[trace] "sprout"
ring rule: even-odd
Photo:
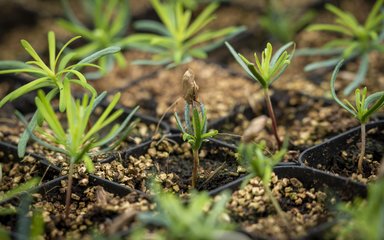
[[[77,84],[91,92],[93,96],[97,94],[95,89],[89,84],[84,76],[78,69],[86,66],[99,67],[90,63],[106,55],[117,52],[121,49],[113,46],[99,51],[93,54],[88,56],[75,64],[69,66],[69,62],[75,57],[71,53],[64,55],[64,50],[74,41],[80,37],[75,37],[70,40],[56,54],[56,42],[54,32],[48,32],[48,43],[49,63],[46,64],[27,41],[21,39],[21,44],[34,60],[25,63],[17,61],[0,61],[0,74],[21,73],[25,73],[32,76],[34,80],[13,91],[4,97],[0,102],[0,108],[6,103],[14,100],[30,92],[45,88],[51,89],[47,95],[48,100],[52,99],[59,93],[59,108],[62,113],[65,109],[64,81],[68,81],[72,84]],[[18,146],[18,153],[19,157],[24,157],[26,145],[30,137],[28,131],[24,131],[20,139]],[[28,128],[33,129],[43,121],[40,114],[37,111],[33,116],[29,124]]]
[[[322,61],[309,64],[305,67],[306,72],[321,68],[332,67],[336,65],[341,59],[351,60],[358,57],[360,63],[354,80],[348,87],[344,89],[344,94],[348,95],[363,82],[369,67],[369,60],[368,56],[371,51],[384,51],[382,43],[384,39],[384,30],[383,25],[384,15],[381,11],[383,0],[377,0],[363,25],[359,23],[353,14],[344,11],[331,4],[326,4],[326,9],[336,16],[335,24],[315,24],[308,27],[308,31],[327,31],[341,34],[344,38],[338,38],[327,43],[321,48],[300,49],[299,51],[301,55],[335,55],[335,57]]]
[[[383,228],[384,224],[384,206],[383,202],[384,196],[384,179],[379,179],[374,183],[368,185],[368,195],[366,200],[357,199],[352,203],[345,203],[340,206],[339,223],[336,227],[338,231],[337,234],[337,239],[343,240],[352,239],[366,239],[379,240],[384,238],[384,232]],[[339,226],[342,228],[337,228]]]
[[[96,51],[101,50],[110,46],[116,46],[123,49],[128,47],[127,39],[124,35],[127,31],[130,20],[129,5],[129,0],[111,0],[107,1],[99,0],[83,0],[85,12],[92,21],[92,27],[89,27],[81,22],[75,15],[70,7],[68,0],[62,0],[62,4],[66,13],[68,20],[62,19],[59,20],[59,25],[73,34],[83,36],[87,43],[82,46],[71,51],[74,55],[74,59],[80,59],[85,57]],[[95,78],[102,74],[104,74],[111,69],[116,61],[120,67],[124,67],[127,64],[121,51],[117,53],[103,57],[98,60],[98,64],[101,68],[101,72],[91,76]]]
[[[230,38],[245,30],[245,27],[229,27],[217,30],[211,30],[201,31],[215,18],[214,11],[220,6],[216,3],[211,3],[191,22],[192,13],[191,10],[185,10],[182,1],[167,2],[167,1],[162,2],[159,0],[151,0],[151,4],[162,22],[161,23],[151,20],[143,20],[135,22],[135,27],[141,31],[148,31],[152,33],[135,34],[129,37],[130,46],[138,49],[142,51],[154,54],[151,60],[137,60],[133,62],[137,64],[166,65],[170,68],[190,61],[194,58],[203,59],[207,57],[207,52],[221,45],[225,40]]]
[[[288,43],[283,46],[272,56],[272,45],[268,42],[266,48],[262,53],[261,62],[256,54],[254,54],[255,60],[255,64],[249,61],[241,54],[236,52],[232,46],[227,42],[226,43],[227,47],[233,56],[236,60],[247,73],[251,78],[260,83],[264,91],[264,95],[269,115],[272,121],[272,126],[274,135],[279,149],[281,148],[281,141],[278,135],[277,130],[277,124],[272,104],[270,98],[269,93],[269,89],[270,85],[282,75],[290,63],[293,56],[294,50],[289,55],[286,50],[293,45],[294,46],[293,42]]]
[[[365,86],[363,90],[357,89],[355,91],[355,106],[347,100],[342,101],[337,97],[334,85],[338,72],[344,61],[340,61],[335,68],[332,75],[330,87],[331,87],[331,93],[334,100],[342,107],[350,113],[360,122],[361,128],[361,143],[360,156],[358,162],[358,172],[361,173],[363,172],[363,161],[365,153],[366,141],[366,124],[371,116],[381,108],[384,104],[384,91],[378,92],[371,95],[367,96],[367,89]]]
[[[177,113],[174,114],[179,130],[181,130],[183,135],[182,136],[183,140],[188,142],[191,145],[193,154],[193,161],[192,184],[192,188],[196,188],[197,175],[199,164],[199,151],[202,145],[202,143],[209,140],[209,138],[213,137],[218,134],[218,130],[212,130],[207,133],[207,117],[205,111],[204,105],[197,102],[197,93],[198,87],[194,80],[194,76],[190,69],[183,75],[183,86],[185,103],[184,114],[184,118],[186,126],[184,127]],[[192,108],[192,117],[190,111]]]
[[[276,211],[279,216],[284,222],[287,233],[289,236],[289,223],[281,208],[279,203],[273,195],[270,186],[272,176],[273,168],[276,165],[281,161],[287,150],[286,146],[289,141],[285,141],[283,148],[278,151],[269,157],[263,154],[264,149],[265,151],[265,143],[264,141],[259,144],[253,143],[243,143],[239,145],[239,161],[241,165],[245,167],[250,174],[248,176],[243,183],[244,186],[251,178],[256,177],[256,176],[260,178],[266,193],[268,197],[271,201]]]
[[[182,239],[205,240],[221,239],[225,234],[234,229],[234,225],[224,220],[223,216],[226,210],[226,204],[229,199],[229,194],[227,193],[220,195],[220,200],[213,202],[212,200],[206,192],[192,192],[187,204],[181,198],[174,194],[165,191],[157,185],[153,192],[156,192],[155,199],[157,211],[153,213],[141,213],[138,218],[147,224],[155,224],[165,228],[166,232],[154,232],[163,238],[159,239]]]
[[[281,3],[281,1],[271,0],[266,2],[268,3],[266,12],[260,19],[260,24],[262,28],[266,31],[275,39],[281,43],[285,43],[293,40],[297,32],[301,30],[306,25],[315,17],[315,11],[306,11],[303,13],[295,8],[290,9],[286,9]]]
[[[110,103],[94,124],[89,129],[88,124],[92,113],[105,96],[105,92],[96,97],[93,94],[90,98],[86,93],[82,99],[73,99],[69,85],[69,80],[64,82],[64,95],[66,111],[66,118],[68,125],[67,129],[65,130],[55,113],[51,105],[49,97],[41,91],[38,92],[35,102],[39,112],[43,117],[54,134],[50,134],[42,129],[38,128],[38,132],[50,142],[44,141],[32,134],[31,129],[28,129],[32,135],[33,139],[43,146],[54,151],[65,154],[68,158],[69,163],[68,184],[66,195],[66,208],[65,213],[67,218],[70,208],[70,200],[74,166],[75,164],[84,163],[88,172],[94,172],[94,167],[90,155],[91,150],[105,146],[112,142],[118,135],[125,136],[125,132],[131,130],[128,126],[133,115],[138,110],[138,106],[128,115],[121,125],[116,123],[104,137],[100,135],[101,130],[108,126],[117,119],[123,113],[123,109],[112,112],[120,97],[120,93],[115,94]],[[110,150],[110,147],[105,147],[98,151],[103,152]]]

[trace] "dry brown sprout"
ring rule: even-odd
[[[199,87],[196,82],[195,80],[195,76],[194,72],[190,69],[187,69],[182,78],[182,91],[183,97],[188,104],[192,104],[194,102],[199,102],[197,101],[198,97],[198,93]]]

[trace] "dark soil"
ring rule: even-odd
[[[271,94],[271,100],[274,108],[278,126],[278,130],[280,138],[289,137],[290,145],[288,149],[297,153],[292,155],[293,158],[286,158],[285,161],[297,161],[297,157],[301,152],[309,147],[319,143],[357,124],[357,121],[352,118],[347,112],[342,109],[331,100],[319,97],[314,97],[298,92],[299,91],[274,89]],[[253,100],[252,107],[246,107],[235,109],[229,118],[218,121],[209,126],[223,134],[217,137],[231,143],[235,146],[238,145],[241,136],[248,131],[252,121],[264,115],[268,119],[264,127],[260,125],[260,131],[254,135],[253,139],[257,142],[264,140],[268,143],[270,149],[274,149],[276,144],[272,131],[271,122],[265,104],[264,98],[258,98]]]
[[[337,153],[326,150],[324,152],[323,159],[327,159],[327,162],[323,164],[318,164],[316,167],[322,170],[328,171],[332,173],[357,180],[366,183],[375,180],[380,164],[384,156],[384,130],[380,130],[376,129],[372,129],[367,132],[366,154],[363,163],[363,174],[357,174],[357,164],[360,154],[360,135],[349,139],[342,149]]]
[[[154,207],[144,198],[140,194],[133,192],[123,197],[117,196],[100,186],[89,186],[85,181],[75,182],[72,189],[71,207],[71,211],[67,219],[64,215],[65,203],[66,180],[63,180],[55,186],[51,186],[45,194],[33,194],[34,200],[33,206],[38,209],[41,208],[45,224],[45,239],[82,239],[91,232],[95,230],[101,232],[115,234],[111,230],[116,228],[117,221],[114,221],[120,216],[129,212],[134,213],[131,219],[127,219],[124,225],[123,229],[116,229],[119,230],[127,229],[135,219],[136,214],[141,211],[147,211]],[[9,225],[2,221],[9,229],[14,229],[15,226]],[[12,204],[7,204],[7,207],[12,207]]]
[[[109,163],[97,164],[95,175],[105,178],[109,180],[124,184],[132,188],[140,190],[144,192],[148,192],[148,185],[152,179],[161,183],[165,189],[182,194],[188,192],[190,188],[193,162],[191,150],[188,143],[179,144],[171,140],[163,139],[159,143],[153,142],[143,148],[133,150],[133,152],[122,153],[117,159]],[[235,153],[227,147],[219,146],[215,144],[205,143],[200,151],[200,166],[197,183],[197,190],[211,190],[230,182],[238,178],[244,173],[238,166],[235,157]]]

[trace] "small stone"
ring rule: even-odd
[[[166,178],[167,180],[167,175],[165,173],[161,173],[159,176],[159,177],[163,182]]]
[[[148,153],[151,157],[155,157],[157,152],[156,148],[150,148],[148,149]]]
[[[79,199],[80,201],[80,196],[77,195],[73,193],[71,194],[71,198],[78,201]]]
[[[180,191],[180,187],[177,185],[175,185],[172,187],[175,192],[179,192]]]

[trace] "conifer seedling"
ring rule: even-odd
[[[245,30],[245,27],[228,27],[216,30],[204,28],[215,18],[214,12],[220,5],[215,2],[210,4],[206,7],[194,18],[191,10],[185,8],[182,1],[172,1],[150,0],[153,7],[162,23],[151,20],[141,20],[134,23],[134,27],[140,31],[150,33],[139,33],[131,35],[128,39],[130,47],[135,48],[141,51],[152,53],[152,59],[148,60],[137,60],[132,63],[136,64],[157,65],[165,65],[169,68],[186,63],[194,59],[203,59],[207,57],[207,52],[219,47],[224,41],[236,35]]]
[[[21,40],[21,44],[32,58],[33,60],[25,62],[15,61],[0,61],[0,74],[18,74],[22,73],[30,75],[34,80],[22,86],[5,96],[0,102],[0,108],[5,104],[14,100],[30,92],[45,88],[50,89],[46,96],[50,100],[59,94],[59,109],[63,112],[66,106],[64,96],[64,81],[68,81],[72,84],[76,84],[92,93],[92,95],[97,95],[96,90],[89,84],[84,76],[79,70],[84,67],[89,66],[98,68],[98,66],[91,63],[99,58],[117,52],[121,49],[117,47],[111,47],[103,49],[88,56],[74,64],[69,64],[74,56],[72,53],[65,54],[65,49],[74,41],[80,37],[75,37],[71,39],[56,53],[56,41],[54,32],[48,32],[48,44],[49,62],[45,63],[27,40]],[[30,137],[28,131],[24,131],[20,139],[18,146],[18,153],[19,157],[24,157],[26,145]],[[41,124],[43,120],[40,114],[36,112],[29,123],[28,127],[32,129]]]
[[[310,48],[297,50],[299,55],[333,56],[323,61],[316,62],[309,64],[305,67],[305,71],[310,71],[322,68],[327,68],[336,66],[341,59],[349,60],[358,59],[358,69],[354,79],[343,91],[344,95],[348,95],[361,84],[364,80],[369,68],[369,54],[374,51],[383,52],[384,48],[383,42],[384,38],[384,24],[383,26],[384,15],[382,9],[384,0],[377,0],[366,19],[364,23],[360,23],[352,13],[346,12],[331,4],[326,4],[325,8],[335,16],[334,23],[323,23],[310,25],[307,30],[310,31],[321,31],[332,32],[340,35],[341,37],[332,40],[325,44],[320,48]]]
[[[69,164],[68,183],[66,194],[66,206],[65,215],[68,216],[70,209],[70,200],[74,169],[75,165],[83,162],[88,172],[94,172],[94,166],[91,157],[91,150],[98,148],[98,154],[111,150],[108,145],[120,136],[126,136],[125,132],[132,130],[129,126],[131,118],[138,108],[137,106],[125,119],[121,124],[117,123],[112,126],[107,134],[103,136],[100,134],[101,130],[109,126],[122,115],[123,110],[112,111],[120,98],[120,93],[115,94],[111,101],[94,124],[89,128],[88,124],[91,116],[95,109],[106,95],[105,92],[96,97],[92,94],[90,98],[86,93],[81,100],[72,97],[69,81],[65,79],[64,84],[64,92],[66,120],[68,125],[67,129],[64,128],[52,106],[49,98],[44,92],[40,90],[35,100],[36,105],[39,112],[47,123],[53,134],[52,135],[40,128],[36,129],[48,142],[34,135],[31,129],[28,129],[33,139],[43,146],[54,151],[59,152],[67,156]]]
[[[130,15],[129,0],[82,0],[84,13],[92,22],[90,25],[84,23],[78,19],[70,6],[68,0],[61,0],[67,19],[60,19],[58,22],[60,26],[75,35],[80,35],[86,40],[85,44],[77,48],[71,49],[71,51],[74,55],[74,59],[81,59],[95,52],[110,47],[115,46],[125,50],[128,46],[126,33],[129,27],[130,19]],[[116,61],[119,67],[126,67],[126,60],[121,52],[114,53],[98,59],[98,64],[100,67],[100,72],[94,72],[90,75],[88,72],[87,77],[97,78],[103,75],[107,72],[111,70]]]
[[[289,141],[285,141],[283,147],[272,155],[267,157],[264,153],[266,143],[264,141],[258,144],[253,142],[241,143],[239,146],[239,160],[240,164],[246,168],[249,174],[243,183],[244,186],[251,178],[256,177],[260,178],[264,189],[267,195],[280,218],[283,220],[288,236],[289,234],[289,223],[279,203],[273,195],[270,186],[273,171],[273,167],[281,161],[287,150],[286,146]]]
[[[262,86],[264,93],[265,100],[270,118],[271,118],[272,122],[273,133],[277,143],[279,150],[281,147],[281,141],[278,135],[277,128],[277,123],[269,94],[270,85],[282,75],[290,63],[294,53],[295,47],[290,54],[286,51],[289,47],[294,46],[294,42],[289,42],[276,51],[276,52],[272,57],[272,45],[268,42],[265,49],[262,53],[260,61],[256,53],[254,55],[255,59],[255,63],[253,63],[248,60],[242,55],[236,52],[234,48],[227,42],[225,44],[235,59],[250,77],[256,81]]]
[[[189,143],[192,147],[193,159],[192,186],[193,190],[196,186],[199,164],[199,151],[202,145],[202,143],[207,141],[211,138],[218,134],[218,130],[213,130],[207,131],[207,118],[204,106],[203,104],[198,102],[198,97],[197,93],[198,87],[194,80],[194,76],[193,71],[189,70],[183,75],[184,101],[185,99],[184,116],[185,125],[184,127],[177,113],[174,114],[178,128],[178,129],[182,131],[182,136],[183,140]]]
[[[363,90],[357,89],[355,91],[355,105],[345,99],[342,101],[337,97],[334,85],[337,75],[344,61],[340,61],[336,66],[332,75],[331,82],[331,93],[333,98],[337,103],[351,114],[360,122],[361,130],[361,145],[360,154],[358,162],[358,173],[363,173],[363,162],[365,154],[366,142],[366,125],[370,118],[373,114],[381,109],[384,105],[384,91],[378,92],[371,95],[367,96],[367,88],[364,86]]]

